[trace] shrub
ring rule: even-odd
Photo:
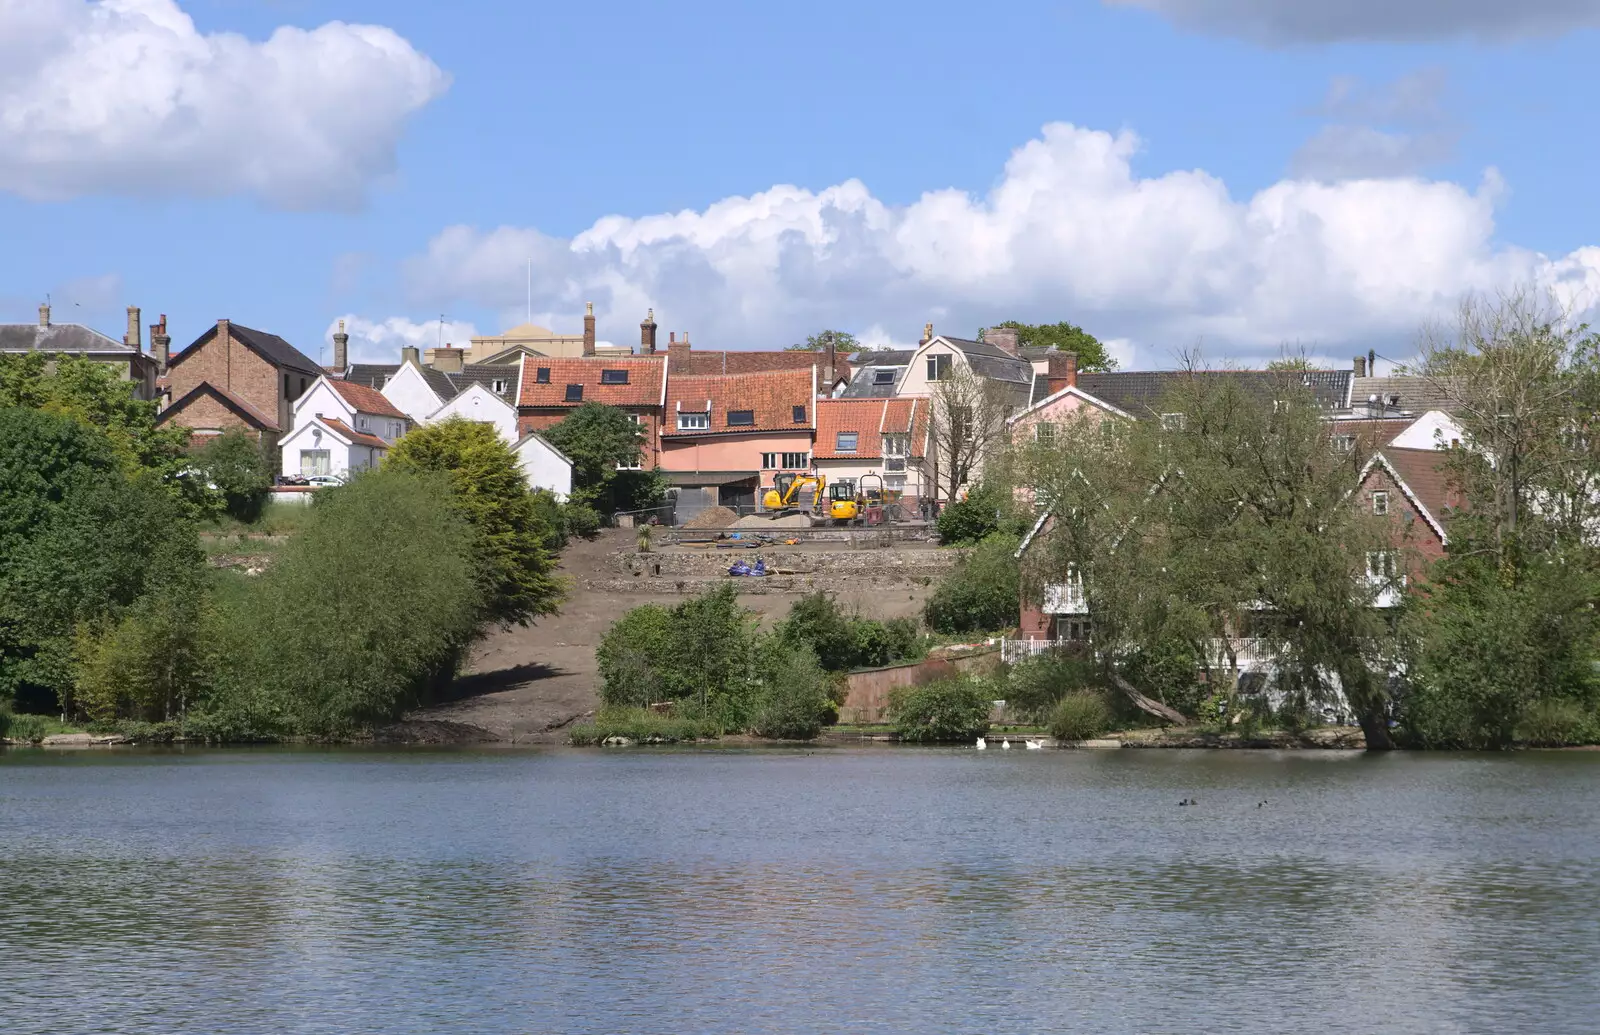
[[[992,686],[986,681],[967,676],[929,682],[921,686],[899,688],[891,694],[890,707],[892,721],[900,739],[912,742],[971,741],[987,730],[994,695]]]
[[[599,533],[602,523],[602,518],[599,512],[583,502],[570,501],[561,506],[561,516],[567,536],[592,539]]]
[[[574,725],[569,732],[568,742],[578,746],[593,746],[601,744],[610,737],[623,737],[638,743],[650,744],[667,743],[717,738],[723,731],[716,723],[699,718],[675,716],[643,708],[625,707],[608,707],[602,709],[592,721]]]
[[[51,732],[53,724],[47,717],[29,714],[13,714],[8,711],[0,710],[0,737],[28,743],[36,743]]]
[[[1600,735],[1595,718],[1579,702],[1568,699],[1548,698],[1536,702],[1525,711],[1516,729],[1517,740],[1531,746],[1554,747],[1593,743]]]
[[[897,619],[887,623],[846,613],[829,593],[818,591],[793,603],[788,616],[773,629],[775,637],[785,645],[810,651],[827,672],[842,672],[857,668],[883,666],[899,660],[921,656],[922,646],[915,622],[908,619]]]
[[[916,621],[910,618],[894,618],[883,623],[889,642],[889,651],[891,660],[914,660],[922,658],[926,653],[926,645]]]
[[[660,668],[668,663],[672,630],[672,616],[669,608],[652,604],[630,609],[605,633],[596,651],[597,665],[601,678],[600,696],[605,705],[612,707],[641,707],[668,698]]]
[[[641,705],[662,701],[691,701],[703,716],[714,717],[729,727],[741,727],[746,718],[753,684],[756,641],[753,615],[738,605],[734,587],[726,583],[668,609],[651,604],[630,610],[607,631],[597,649],[597,661],[602,676],[601,699],[610,705]]]
[[[1086,740],[1094,738],[1108,728],[1111,718],[1111,711],[1102,695],[1095,691],[1079,690],[1067,694],[1058,701],[1049,714],[1047,726],[1052,736],[1064,740]]]
[[[268,500],[272,482],[273,469],[261,444],[238,429],[232,429],[208,442],[196,453],[196,465],[221,495],[226,513],[238,521],[252,523],[259,519]]]
[[[1067,693],[1092,685],[1095,673],[1093,664],[1084,658],[1060,653],[1045,653],[1028,658],[1012,667],[1007,679],[1006,699],[1010,708],[1031,721],[1043,721]]]
[[[1178,641],[1164,641],[1138,647],[1121,663],[1122,675],[1144,693],[1192,717],[1199,715],[1200,706],[1207,693],[1206,685],[1199,680],[1199,661],[1188,646]]]
[[[750,732],[763,737],[794,740],[807,740],[817,737],[833,705],[830,680],[814,657],[804,650],[775,645],[763,653],[763,685],[755,705],[749,726]]]
[[[943,633],[989,632],[1015,627],[1019,623],[1020,565],[1014,554],[1019,541],[1015,536],[996,534],[984,540],[944,576],[924,607],[926,624],[933,630]]]
[[[1020,536],[1025,530],[1026,520],[1019,511],[1010,493],[1002,487],[984,484],[972,488],[964,498],[950,503],[941,510],[937,520],[937,529],[942,543],[948,545],[977,543],[997,533]]]

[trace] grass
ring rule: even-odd
[[[576,746],[595,746],[612,737],[622,737],[637,743],[653,744],[682,742],[718,738],[724,733],[720,726],[712,721],[677,717],[641,708],[607,708],[601,710],[592,722],[575,725],[569,732],[569,743]]]
[[[242,522],[226,515],[202,528],[202,533],[222,537],[242,535],[292,535],[304,527],[310,516],[311,507],[306,504],[295,504],[269,502],[256,522]]]
[[[65,723],[52,716],[29,714],[15,714],[8,711],[0,711],[0,738],[8,738],[12,740],[37,743],[47,736],[59,734],[84,732],[81,727]]]

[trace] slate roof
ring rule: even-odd
[[[192,389],[163,409],[157,418],[157,424],[165,423],[176,416],[192,402],[205,394],[212,395],[247,422],[263,430],[276,432],[282,430],[276,420],[264,413],[242,398],[208,381],[203,381]]]
[[[471,364],[464,367],[461,371],[449,374],[438,374],[451,384],[456,394],[473,384],[478,384],[508,402],[515,402],[518,376],[516,365]],[[494,384],[496,380],[504,382],[504,391],[494,393]],[[532,364],[536,361],[530,356],[528,363]]]
[[[523,365],[518,406],[537,408],[575,408],[585,402],[598,402],[618,406],[652,407],[661,405],[668,357],[659,353],[653,357],[605,356],[574,358],[528,358]],[[602,384],[602,370],[628,370],[629,378],[627,384]],[[584,388],[582,401],[567,401],[566,387],[573,384],[582,384]],[[541,369],[550,370],[548,383],[538,382],[537,372]]]
[[[1032,385],[1033,371],[1030,361],[1013,355],[993,345],[972,340],[940,336],[935,340],[944,342],[964,355],[974,372],[978,375],[992,380],[1022,385]]]
[[[316,419],[334,430],[354,443],[382,449],[389,449],[388,444],[382,439],[372,435],[354,430],[342,421],[336,418],[318,415]]]
[[[817,403],[817,431],[813,454],[814,460],[847,459],[873,460],[882,458],[882,434],[913,432],[913,420],[919,430],[925,425],[926,401],[912,397],[900,397],[889,399],[822,399]],[[855,452],[842,453],[837,451],[837,437],[840,432],[856,432],[857,448]],[[915,456],[922,455],[920,436],[913,435],[910,452]]]
[[[850,361],[856,365],[870,364],[880,366],[898,366],[903,367],[909,364],[915,353],[915,349],[882,349],[857,351]]]
[[[353,381],[330,379],[329,382],[339,395],[359,412],[407,420],[407,415],[399,409],[376,389]]]
[[[710,435],[781,431],[810,431],[814,418],[813,408],[820,400],[814,400],[813,367],[802,369],[753,372],[722,376],[671,375],[668,382],[667,412],[664,419],[663,437],[702,437]],[[709,401],[709,428],[703,431],[677,430],[675,414],[680,411],[706,412]],[[753,410],[754,425],[728,425],[728,412]],[[803,408],[803,418],[797,422],[794,418],[795,407]]]
[[[1388,412],[1412,413],[1418,415],[1430,410],[1439,410],[1450,414],[1461,407],[1450,391],[1454,383],[1447,379],[1439,381],[1417,376],[1391,376],[1387,377],[1352,377],[1349,400],[1351,410],[1357,413],[1366,412],[1371,397],[1376,396]],[[1388,401],[1397,394],[1400,398],[1398,408],[1389,406]]]
[[[238,340],[276,366],[316,375],[325,373],[322,367],[279,336],[230,322],[230,330]],[[176,366],[189,356],[198,352],[200,347],[216,338],[217,328],[214,324],[198,337],[187,347],[172,357],[169,366]]]
[[[44,325],[19,323],[15,324],[0,324],[0,353],[33,352],[72,354],[112,353],[122,355],[139,354],[140,350],[83,325],[74,323]]]
[[[427,366],[419,367],[425,382],[443,402],[447,402],[472,384],[477,383],[493,393],[494,381],[504,381],[504,391],[496,394],[507,402],[514,402],[517,378],[516,364],[472,364],[455,373],[446,373]],[[343,379],[380,390],[400,369],[400,364],[352,364]]]
[[[1163,398],[1192,378],[1234,379],[1247,389],[1269,396],[1282,392],[1286,386],[1308,386],[1317,404],[1332,409],[1345,408],[1353,375],[1352,371],[1197,371],[1173,370],[1169,371],[1141,371],[1081,372],[1077,375],[1077,386],[1084,391],[1118,408],[1138,416],[1158,413]]]
[[[908,368],[906,364],[890,365],[874,362],[858,367],[853,374],[850,381],[839,397],[849,399],[868,398],[887,398],[895,395],[898,382]],[[877,371],[889,371],[894,378],[887,384],[876,384]]]

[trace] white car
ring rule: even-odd
[[[336,486],[343,484],[343,479],[337,477],[332,475],[312,475],[305,478],[307,484],[315,487]]]

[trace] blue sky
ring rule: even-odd
[[[887,343],[914,340],[925,321],[957,334],[1003,319],[1070,319],[1117,343],[1126,364],[1167,366],[1182,347],[1250,362],[1289,345],[1340,358],[1368,348],[1403,357],[1422,322],[1445,316],[1463,293],[1534,284],[1580,312],[1600,302],[1600,238],[1592,187],[1600,143],[1585,71],[1600,36],[1600,0],[1352,0],[1337,6],[1274,0],[1065,0],[1056,3],[548,4],[473,0],[0,0],[0,234],[0,320],[27,320],[47,292],[57,313],[120,334],[125,304],[167,314],[179,345],[221,316],[282,334],[315,357],[337,318],[348,318],[366,359],[436,339],[495,332],[525,317],[531,258],[535,320],[571,332],[592,299],[603,338],[633,342],[645,307],[707,347],[777,347],[829,326]]]

